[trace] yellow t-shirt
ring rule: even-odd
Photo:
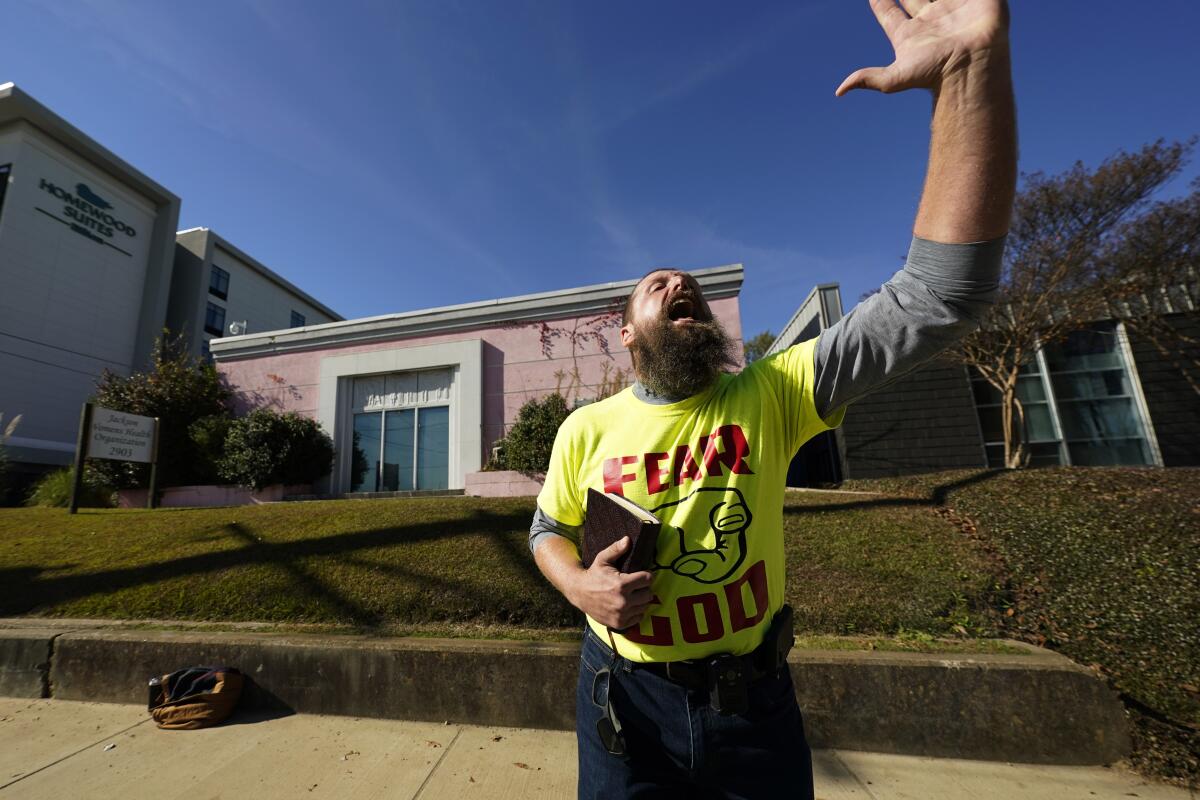
[[[557,433],[545,484],[537,500],[542,512],[567,525],[582,525],[588,488],[620,494],[654,512],[664,522],[657,541],[652,604],[638,627],[613,636],[620,655],[637,662],[694,659],[721,652],[745,654],[759,646],[772,618],[784,603],[785,566],[782,533],[782,509],[787,469],[794,454],[811,436],[841,424],[841,409],[823,421],[814,408],[814,339],[753,363],[738,375],[725,374],[705,392],[677,403],[656,405],[639,400],[630,389],[571,413]],[[588,623],[607,642],[607,628],[589,618]]]

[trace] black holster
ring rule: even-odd
[[[749,692],[751,683],[757,679],[774,674],[781,668],[785,668],[787,656],[794,643],[794,621],[791,607],[785,604],[773,619],[764,640],[756,650],[745,656],[719,654],[705,661],[710,695],[710,706],[721,715],[743,714],[749,709]]]

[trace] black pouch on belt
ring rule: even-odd
[[[710,685],[710,705],[714,710],[723,715],[742,714],[749,710],[749,686],[753,679],[750,673],[751,665],[748,659],[728,654],[719,654],[706,662]]]
[[[755,680],[775,672],[786,665],[786,657],[794,643],[793,613],[791,607],[785,604],[773,619],[764,640],[756,650],[748,656],[717,655],[705,662],[710,692],[710,706],[722,715],[743,714],[749,709],[749,686]]]
[[[772,673],[786,665],[787,655],[795,643],[793,611],[790,605],[784,604],[773,620],[762,643],[755,652],[755,669],[764,673]]]

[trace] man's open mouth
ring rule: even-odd
[[[668,304],[667,315],[669,320],[673,321],[681,321],[686,320],[695,321],[696,305],[690,298],[682,297],[673,300]]]

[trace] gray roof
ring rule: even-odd
[[[304,327],[213,339],[209,345],[216,360],[223,360],[322,347],[436,334],[590,314],[601,314],[621,308],[625,299],[640,279],[630,280],[391,314]],[[741,263],[690,271],[709,300],[738,296],[743,280],[743,268]]]

